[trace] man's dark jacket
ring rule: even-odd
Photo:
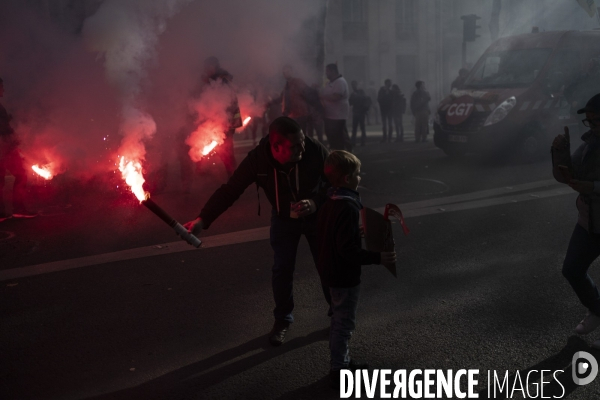
[[[204,228],[207,228],[240,197],[247,187],[254,183],[263,189],[272,207],[280,217],[286,219],[290,219],[290,203],[306,199],[314,200],[318,208],[326,201],[326,190],[329,185],[323,172],[324,168],[324,162],[328,155],[327,149],[319,142],[308,137],[305,138],[305,150],[300,161],[284,167],[273,158],[270,147],[269,134],[260,141],[259,145],[248,153],[227,183],[221,186],[210,198],[199,215],[203,222]],[[316,212],[304,218],[311,219],[316,219]],[[300,180],[296,183],[296,168]]]
[[[348,288],[360,285],[361,265],[380,264],[380,253],[365,250],[361,248],[361,236],[359,226],[359,207],[357,203],[349,200],[336,200],[328,199],[319,210],[317,226],[318,250],[317,268],[324,285],[336,288]]]

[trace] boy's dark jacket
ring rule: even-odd
[[[274,211],[282,218],[286,219],[290,218],[290,203],[305,199],[311,199],[315,201],[318,209],[326,200],[326,190],[329,185],[323,172],[324,162],[329,152],[322,144],[308,137],[305,138],[305,150],[302,158],[298,163],[292,164],[287,171],[272,157],[268,135],[260,141],[259,145],[248,153],[227,183],[222,185],[209,199],[200,213],[205,229],[237,200],[249,185],[254,183],[263,189]],[[311,219],[317,218],[315,213],[304,218]],[[299,182],[296,182],[296,165],[298,170]]]
[[[380,264],[380,253],[365,250],[361,248],[361,236],[359,226],[360,203],[350,200],[343,199],[335,200],[329,198],[319,210],[317,226],[318,250],[317,268],[321,277],[323,284],[329,287],[342,288],[354,287],[360,284],[361,265]]]

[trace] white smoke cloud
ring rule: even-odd
[[[283,86],[280,67],[289,62],[310,83],[317,82],[314,59],[306,58],[300,50],[303,46],[301,35],[305,21],[317,14],[324,0],[308,0],[300,2],[289,0],[224,0],[219,2],[202,0],[106,0],[99,3],[98,9],[86,8],[87,19],[59,18],[40,3],[17,0],[0,1],[0,75],[4,80],[7,95],[0,101],[14,116],[12,123],[22,143],[21,148],[29,164],[53,164],[71,176],[89,178],[115,170],[116,156],[126,147],[133,158],[148,158],[143,167],[154,166],[146,153],[145,142],[161,163],[174,154],[173,148],[184,145],[186,136],[176,136],[189,119],[191,92],[198,85],[204,58],[218,56],[222,66],[234,76],[232,86],[237,94],[243,116],[261,113],[267,96],[280,92]]]
[[[158,37],[165,30],[167,22],[187,0],[146,0],[142,1],[130,0],[106,0],[94,15],[86,20],[83,29],[83,35],[90,49],[103,56],[107,77],[113,86],[119,91],[122,103],[122,119],[121,132],[124,137],[119,151],[120,155],[137,161],[145,159],[144,140],[150,140],[156,131],[156,125],[151,115],[143,111],[139,97],[147,68],[155,61]]]

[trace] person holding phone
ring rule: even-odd
[[[584,108],[578,110],[576,114],[585,114],[584,125],[591,129],[582,135],[583,144],[571,154],[569,130],[566,126],[563,134],[556,136],[552,144],[553,177],[558,181],[567,184],[574,190],[579,193],[576,204],[579,213],[578,220],[571,237],[563,265],[562,274],[569,282],[582,304],[587,308],[588,312],[581,322],[575,327],[575,333],[583,335],[590,333],[600,326],[600,293],[595,283],[589,275],[588,270],[593,261],[600,255],[600,93],[590,99]],[[593,345],[600,348],[600,340],[596,340]]]

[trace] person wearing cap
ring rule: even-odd
[[[275,303],[273,312],[275,321],[269,336],[269,342],[274,346],[281,345],[290,326],[294,321],[292,312],[294,308],[293,279],[297,251],[301,236],[305,236],[316,264],[317,257],[317,210],[327,199],[327,189],[330,185],[324,173],[324,164],[329,152],[320,142],[305,135],[297,121],[291,118],[283,116],[277,118],[270,124],[268,133],[240,164],[229,181],[214,192],[202,209],[198,217],[184,225],[189,232],[197,234],[206,229],[238,199],[248,186],[254,184],[263,190],[272,207],[271,214],[270,242],[274,255],[274,264],[272,268],[272,286]],[[322,288],[326,301],[330,304],[329,288],[321,283]]]
[[[571,154],[569,130],[566,126],[563,134],[555,137],[551,149],[552,153],[553,175],[558,182],[567,184],[574,190],[579,193],[576,203],[578,211],[578,219],[571,237],[563,265],[562,273],[572,287],[581,302],[587,309],[587,314],[575,329],[575,333],[583,335],[590,333],[600,326],[600,294],[596,285],[588,273],[588,269],[592,263],[600,254],[600,94],[596,94],[589,100],[584,108],[578,110],[576,114],[585,114],[584,125],[590,129],[582,136],[583,143]],[[596,340],[594,347],[600,348],[600,340]]]
[[[12,117],[0,102],[0,176],[4,183],[0,188],[0,221],[10,218],[11,214],[6,212],[5,207],[2,188],[5,184],[5,177],[7,169],[14,177],[13,194],[12,207],[12,216],[17,218],[32,218],[38,214],[28,211],[25,207],[25,203],[27,179],[27,175],[19,149],[19,142],[13,129],[10,124]],[[4,86],[3,81],[0,77],[0,98],[4,97]]]

